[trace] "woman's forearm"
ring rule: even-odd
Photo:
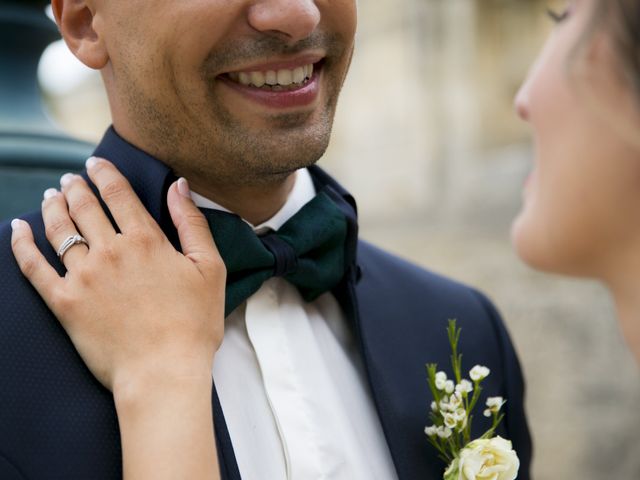
[[[156,480],[181,478],[196,479],[220,479],[215,441],[211,403],[212,375],[204,377],[174,378],[163,377],[159,374],[156,378],[128,384],[114,393],[121,435],[124,480],[152,478]]]

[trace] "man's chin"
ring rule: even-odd
[[[286,128],[280,129],[274,128],[255,134],[252,141],[250,134],[238,153],[242,152],[237,159],[243,170],[249,170],[254,172],[258,175],[283,175],[314,164],[322,157],[328,148],[330,137],[330,126],[325,122],[321,125],[316,125],[294,128]]]
[[[244,159],[243,172],[242,178],[247,182],[254,184],[266,184],[281,181],[299,169],[309,167],[315,164],[322,156],[326,150],[326,146],[312,150],[307,150],[293,156],[278,154],[271,155],[266,154],[259,158]]]

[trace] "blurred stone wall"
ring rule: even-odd
[[[560,2],[515,0],[359,0],[360,20],[356,54],[336,119],[332,143],[321,163],[347,186],[359,201],[363,236],[426,267],[454,277],[487,292],[501,309],[520,355],[528,386],[527,407],[535,443],[534,479],[543,480],[572,479],[640,479],[640,450],[636,433],[640,427],[640,374],[620,335],[610,300],[603,288],[593,282],[563,279],[531,271],[516,258],[509,243],[509,224],[519,208],[522,184],[532,162],[528,128],[513,114],[512,99],[551,26],[544,13],[546,5]],[[51,114],[71,131],[85,138],[98,140],[109,119],[98,76],[92,76],[71,92],[50,97]]]

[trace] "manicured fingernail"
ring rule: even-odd
[[[85,165],[87,170],[89,170],[93,168],[97,163],[98,162],[97,158],[92,156],[93,157],[88,158],[86,161]]]
[[[69,173],[67,173],[62,176],[60,180],[60,184],[62,187],[66,187],[71,181],[74,176],[73,174]]]
[[[11,222],[11,224],[12,230],[16,231],[23,227],[25,222],[19,219],[13,219]]]
[[[191,198],[190,193],[190,189],[187,180],[184,178],[180,178],[178,181],[178,190],[181,195],[187,198]]]
[[[49,199],[53,197],[58,193],[57,189],[53,188],[49,188],[51,189],[47,189],[44,193],[44,198],[45,200]]]

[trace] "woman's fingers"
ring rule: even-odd
[[[68,213],[74,223],[82,235],[86,238],[90,245],[97,245],[107,242],[115,235],[115,231],[97,198],[84,179],[80,175],[66,174],[61,178],[60,182],[66,203],[68,207]]]
[[[113,164],[104,159],[93,157],[86,162],[87,171],[91,180],[98,189],[102,198],[122,233],[130,231],[138,231],[142,228],[157,233],[161,232],[158,225],[151,217],[125,177],[121,174]]]
[[[67,204],[64,195],[54,189],[50,189],[45,192],[45,197],[42,206],[42,214],[46,236],[55,251],[59,252],[64,243],[70,238],[80,233],[77,229],[69,214]],[[78,244],[69,247],[63,255],[62,260],[67,270],[71,269],[83,261],[88,253],[88,247],[83,244]]]
[[[19,267],[21,271],[47,303],[50,303],[54,291],[59,285],[62,279],[48,262],[35,244],[32,232],[28,223],[22,220],[15,219],[11,224],[13,232],[12,233],[11,246]]]
[[[173,222],[177,229],[183,253],[195,263],[203,275],[209,280],[218,279],[226,274],[224,264],[219,254],[211,233],[209,225],[204,216],[198,209],[191,198],[188,184],[186,179],[182,178],[172,184],[168,193],[168,207]]]

